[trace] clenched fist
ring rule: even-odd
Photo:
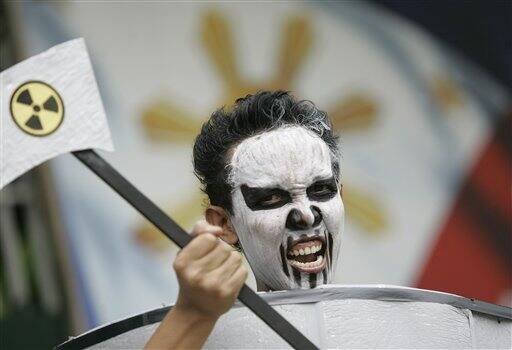
[[[242,256],[229,245],[217,237],[223,234],[222,228],[200,221],[193,229],[192,235],[196,236],[189,244],[178,253],[173,265],[179,281],[180,288],[177,302],[161,323],[147,344],[145,349],[200,349],[219,316],[226,312],[233,304],[247,277],[248,272],[242,261]]]
[[[216,236],[221,231],[219,227],[201,223],[199,228],[197,224],[192,234],[197,235],[177,256],[173,265],[180,285],[180,289],[176,307],[187,308],[211,317],[218,317],[227,311],[231,307],[246,279],[248,272],[242,261],[242,255]]]

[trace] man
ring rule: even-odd
[[[296,101],[287,91],[259,92],[237,100],[232,110],[220,109],[204,124],[194,146],[194,169],[211,203],[205,211],[206,222],[199,222],[193,229],[194,240],[177,255],[174,265],[180,285],[179,299],[147,344],[147,348],[200,348],[213,328],[217,319],[231,307],[247,275],[239,253],[231,246],[241,249],[246,256],[255,275],[259,292],[297,288],[311,288],[331,282],[336,267],[344,218],[344,209],[341,197],[340,170],[340,155],[328,116],[309,101]]]

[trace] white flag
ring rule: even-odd
[[[77,150],[93,148],[113,151],[113,146],[104,110],[84,41],[83,39],[76,39],[56,46],[40,54],[30,58],[0,73],[1,100],[0,137],[0,189],[4,186],[33,167],[60,154]]]

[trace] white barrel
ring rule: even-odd
[[[321,349],[356,348],[394,348],[493,349],[512,349],[512,309],[450,294],[411,288],[380,285],[351,286],[343,285],[329,285],[310,290],[300,290],[260,293],[272,306]],[[291,348],[280,337],[243,305],[237,303],[231,310],[220,318],[205,345],[205,349],[273,349]],[[167,306],[95,329],[60,345],[57,349],[141,349],[147,341],[169,309]]]

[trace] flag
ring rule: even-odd
[[[25,172],[37,165],[60,154],[81,149],[97,148],[112,151],[113,147],[105,114],[85,44],[83,39],[75,39],[56,46],[42,53],[32,57],[0,73],[1,99],[1,121],[0,136],[1,142],[0,189]]]

